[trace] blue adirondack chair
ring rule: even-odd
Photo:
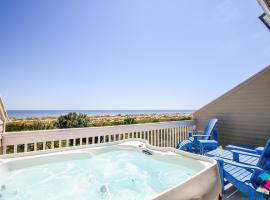
[[[218,119],[214,118],[213,119],[209,119],[205,127],[203,132],[200,135],[200,132],[195,130],[193,131],[188,132],[188,140],[185,140],[180,143],[176,146],[176,148],[181,150],[190,151],[194,150],[196,153],[200,148],[200,153],[203,154],[203,151],[206,150],[211,150],[216,148],[218,144],[217,139],[217,131],[215,130],[216,124],[217,126]]]
[[[256,147],[258,148],[248,147],[243,145],[239,145],[240,144],[236,145],[229,145],[224,148],[227,150],[236,150],[243,151],[254,154],[258,154],[261,155],[264,149],[264,147]]]
[[[234,153],[233,160],[229,160],[216,157],[219,167],[219,171],[222,182],[222,193],[224,192],[224,188],[225,184],[230,183],[234,185],[241,192],[250,199],[255,199],[259,200],[264,199],[268,199],[270,194],[264,194],[257,191],[257,179],[260,174],[264,172],[266,173],[270,173],[270,137],[265,145],[263,153],[261,154],[258,162],[256,166],[252,165],[244,164],[239,162],[240,154],[250,156],[255,155],[243,151],[233,150]]]
[[[246,146],[240,145],[229,145],[222,149],[217,149],[207,152],[205,155],[209,157],[218,157],[229,160],[234,160],[235,156],[236,158],[238,153],[239,155],[239,159],[238,159],[240,163],[248,164],[253,165],[257,165],[257,164],[262,153],[264,149],[264,147],[251,148]],[[240,152],[245,152],[250,154],[243,154]]]
[[[259,160],[260,156],[260,155],[257,154],[256,151],[255,151],[251,153],[245,151],[233,150],[227,150],[225,146],[225,149],[217,149],[210,151],[204,154],[209,157],[218,157],[224,159],[233,161],[237,156],[236,154],[239,154],[239,157],[238,162],[242,163],[256,166]],[[242,152],[246,153],[250,153],[248,155],[246,154],[242,154]]]

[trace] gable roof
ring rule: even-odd
[[[242,88],[250,84],[254,81],[256,80],[267,73],[270,73],[270,65],[268,66],[254,75],[249,78],[235,87],[230,90],[224,94],[212,101],[196,111],[194,114],[197,112],[201,111],[202,110],[207,109],[208,106],[214,104],[218,101],[236,92]]]
[[[270,16],[270,0],[257,0],[259,4],[260,4],[266,15],[268,15],[269,18]]]
[[[262,22],[263,22],[270,31],[270,0],[257,0],[260,5],[262,8],[264,12],[259,18],[260,18]]]

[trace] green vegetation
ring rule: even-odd
[[[26,121],[28,120],[25,120],[21,121],[12,121],[7,123],[6,128],[6,132],[23,131],[40,130],[53,129],[55,128],[55,124],[54,123],[50,121],[36,120],[32,120]]]
[[[125,119],[124,120],[124,124],[136,124],[136,119],[134,118],[129,117]]]
[[[88,127],[90,122],[90,121],[86,114],[79,114],[75,112],[71,112],[66,115],[59,116],[55,124],[56,127],[61,129],[64,128],[75,128]]]
[[[192,120],[191,115],[181,115],[177,114],[173,115],[127,115],[105,116],[89,116],[82,114],[73,113],[69,113],[69,114],[61,116],[57,118],[35,119],[37,118],[21,120],[17,119],[14,119],[7,123],[6,128],[6,132],[37,130],[41,130],[61,128],[89,127],[108,126],[112,126],[130,124],[152,123],[159,122],[173,121],[188,120]],[[49,147],[50,143],[45,145]]]

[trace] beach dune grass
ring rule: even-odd
[[[84,121],[84,125],[79,127],[90,127],[109,126],[113,126],[129,124],[152,123],[159,122],[174,121],[187,120],[191,120],[192,116],[188,114],[144,114],[124,115],[120,115],[88,116],[86,121]],[[22,131],[43,130],[61,128],[73,128],[73,126],[68,127],[59,127],[58,125],[59,118],[62,120],[64,118],[60,116],[60,117],[34,118],[20,119],[12,118],[6,125],[6,132]]]

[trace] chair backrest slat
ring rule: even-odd
[[[202,139],[204,140],[208,140],[210,137],[217,124],[218,120],[219,119],[214,118],[213,119],[209,119],[206,125],[202,134],[203,135]]]

